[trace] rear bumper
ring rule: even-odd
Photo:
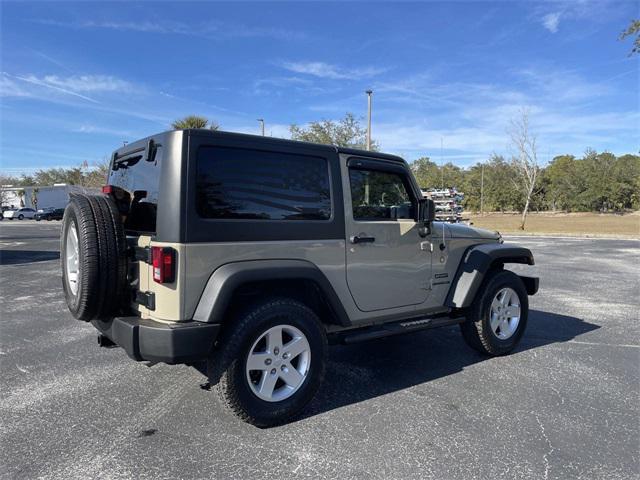
[[[163,362],[169,364],[193,363],[206,359],[211,352],[220,329],[220,325],[193,321],[166,324],[138,317],[117,317],[112,320],[106,321],[96,320],[91,322],[99,331],[125,350],[128,356],[137,361]]]

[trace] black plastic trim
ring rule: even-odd
[[[252,261],[229,263],[218,268],[211,276],[206,285],[193,317],[194,321],[213,323],[223,323],[224,315],[233,295],[237,288],[245,284],[260,281],[290,279],[311,280],[321,289],[333,313],[340,324],[345,327],[350,326],[351,322],[341,302],[330,283],[325,276],[316,266],[309,262],[301,260],[259,260]]]
[[[117,317],[108,322],[100,321],[92,321],[93,325],[105,336],[124,349],[128,356],[137,361],[163,362],[169,364],[193,363],[205,360],[210,354],[220,329],[220,325],[192,321],[166,324],[138,317]]]
[[[456,317],[443,316],[439,317],[433,317],[415,318],[397,322],[356,329],[346,332],[338,332],[331,335],[330,342],[333,344],[337,343],[350,344],[358,343],[386,337],[409,333],[424,330],[459,324],[465,322],[465,317]]]
[[[529,296],[535,295],[538,291],[539,287],[539,277],[533,277],[518,275],[523,282],[525,286],[527,292]]]
[[[468,307],[472,302],[486,274],[494,264],[517,263],[534,265],[534,259],[530,250],[526,248],[507,244],[487,243],[470,247],[467,251],[459,265],[453,282],[446,299],[445,306],[460,308]]]
[[[155,310],[155,293],[146,291],[144,292],[136,291],[135,298],[135,302],[143,306],[152,311]]]

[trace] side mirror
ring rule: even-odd
[[[418,208],[419,212],[418,221],[423,224],[428,226],[435,218],[435,204],[432,199],[426,198],[419,200],[419,204]]]

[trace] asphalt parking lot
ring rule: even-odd
[[[553,238],[512,238],[533,250],[536,260],[535,273],[541,277],[541,292],[531,299],[530,325],[518,350],[508,357],[486,359],[465,346],[456,326],[331,350],[325,384],[303,418],[283,427],[261,430],[221,414],[213,393],[199,387],[206,379],[192,367],[157,365],[150,368],[129,360],[121,349],[98,349],[94,328],[71,318],[61,295],[58,246],[59,222],[0,222],[0,355],[2,383],[0,394],[0,477],[5,478],[81,479],[258,478],[357,478],[368,479],[559,478],[615,479],[640,477],[640,241],[624,240]]]

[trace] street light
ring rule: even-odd
[[[259,121],[261,125],[261,135],[264,136],[265,136],[265,128],[264,119],[260,118],[256,120]]]
[[[367,150],[371,150],[371,123],[372,101],[372,90],[366,90],[365,93],[367,94],[368,100],[368,114],[367,129],[366,148]]]

